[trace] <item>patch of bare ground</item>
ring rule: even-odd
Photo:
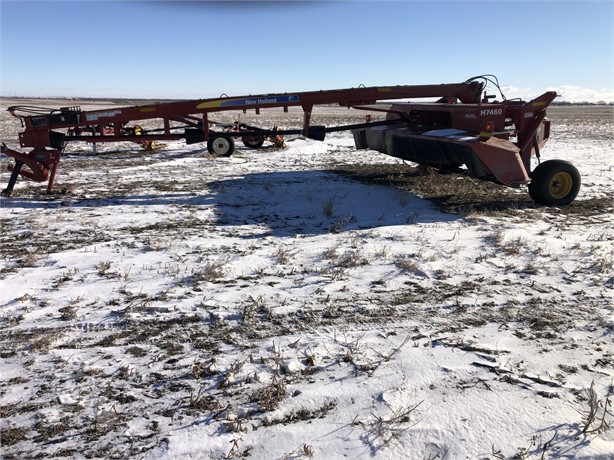
[[[538,210],[571,217],[590,218],[611,213],[614,208],[614,203],[611,198],[600,198],[578,199],[568,206],[557,208],[550,208],[535,204],[530,198],[526,189],[514,189],[503,185],[474,178],[460,172],[443,172],[429,167],[392,164],[364,163],[360,164],[339,164],[331,171],[364,183],[393,187],[411,192],[434,203],[444,212],[463,215],[477,213],[482,215],[518,217],[523,210]]]

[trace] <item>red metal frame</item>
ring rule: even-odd
[[[448,100],[469,103],[479,101],[483,86],[482,82],[473,82],[433,85],[407,85],[367,87],[334,90],[217,98],[146,105],[90,111],[83,111],[78,107],[68,107],[45,112],[28,107],[15,106],[8,109],[11,114],[20,119],[25,129],[19,135],[20,146],[32,148],[31,152],[23,153],[12,149],[3,144],[0,149],[2,153],[15,158],[16,162],[9,184],[4,193],[9,196],[19,175],[38,181],[49,180],[47,190],[51,192],[59,161],[66,142],[75,141],[84,141],[93,143],[126,141],[139,143],[166,140],[186,139],[188,143],[207,141],[210,137],[220,133],[211,128],[210,113],[233,110],[255,110],[258,114],[261,109],[281,107],[286,111],[292,106],[300,106],[304,113],[302,131],[305,136],[317,138],[325,131],[319,129],[315,135],[310,120],[314,106],[324,104],[336,104],[349,107],[385,100],[428,97],[444,97]],[[163,127],[138,134],[130,123],[153,119],[162,119]],[[260,136],[276,132],[248,131],[226,132],[227,136]],[[176,129],[171,127],[171,122],[183,123],[184,133],[176,133]],[[57,130],[67,130],[66,134]],[[30,170],[21,168],[26,165]]]
[[[369,148],[416,162],[442,168],[456,167],[465,164],[473,176],[513,186],[530,183],[531,155],[538,155],[549,136],[550,124],[545,118],[546,109],[556,96],[555,92],[548,92],[529,102],[516,100],[488,103],[490,97],[480,98],[485,84],[472,79],[464,83],[351,88],[334,90],[216,98],[84,111],[76,106],[54,110],[15,106],[8,109],[11,114],[20,119],[24,130],[19,135],[20,146],[33,149],[26,154],[2,145],[1,152],[13,157],[15,161],[5,195],[10,195],[19,175],[37,181],[48,181],[47,191],[51,193],[62,152],[67,142],[84,141],[92,143],[111,142],[136,142],[149,149],[155,141],[184,139],[188,143],[211,141],[209,149],[218,144],[223,147],[231,143],[218,138],[242,137],[247,145],[267,138],[278,142],[284,134],[301,134],[314,139],[323,140],[326,132],[353,129],[357,148]],[[211,113],[235,110],[254,110],[259,114],[261,109],[280,107],[286,112],[293,106],[300,106],[304,112],[302,128],[294,130],[268,130],[236,123],[222,127],[222,131],[216,130],[217,125],[208,118]],[[314,106],[329,104],[386,112],[386,121],[336,127],[312,126],[310,122]],[[396,102],[389,105],[370,105],[382,100],[439,97],[435,103]],[[159,128],[144,130],[137,122],[154,119],[162,120]]]
[[[470,147],[472,152],[484,165],[488,173],[493,175],[497,181],[512,186],[529,183],[530,177],[531,156],[539,154],[539,150],[548,141],[550,130],[550,122],[545,119],[547,106],[557,97],[556,92],[547,92],[529,102],[516,100],[491,103],[482,102],[461,104],[457,103],[400,103],[385,107],[369,106],[360,108],[387,112],[387,120],[401,119],[407,124],[401,128],[395,126],[391,129],[393,136],[403,136],[415,142],[408,142],[414,145],[420,141],[441,143],[444,150],[448,149],[452,152],[450,157],[454,157],[455,146]],[[429,158],[432,154],[419,152],[416,156],[401,154],[401,157],[421,163],[446,166],[433,158]],[[389,139],[375,143],[381,147],[376,149],[397,156],[389,151],[384,144],[391,144]],[[465,136],[456,136],[445,133],[450,129],[466,132]],[[442,136],[437,136],[437,130],[442,132]]]

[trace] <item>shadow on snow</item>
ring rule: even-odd
[[[277,236],[313,235],[342,232],[354,230],[422,223],[444,222],[457,219],[457,216],[442,213],[430,203],[409,192],[376,185],[365,185],[326,171],[292,171],[288,172],[259,173],[209,183],[218,212],[217,225],[236,226],[255,225],[263,228],[268,235]]]
[[[2,207],[32,209],[69,207],[76,208],[85,208],[115,206],[130,206],[215,207],[215,225],[240,228],[245,227],[245,231],[237,231],[237,237],[314,235],[391,226],[452,221],[459,217],[440,212],[434,205],[409,192],[380,185],[367,185],[327,171],[291,171],[257,173],[208,183],[210,194],[180,193],[175,192],[156,194],[102,196],[85,199],[76,199],[70,195],[58,195],[47,198],[19,197],[2,200]]]

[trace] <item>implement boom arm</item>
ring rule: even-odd
[[[51,192],[62,152],[67,143],[73,141],[84,141],[93,143],[110,142],[135,142],[144,145],[160,140],[176,140],[185,139],[187,143],[205,142],[221,133],[211,129],[210,113],[235,110],[254,110],[258,114],[261,109],[279,107],[286,111],[293,106],[300,106],[304,113],[303,124],[300,130],[283,131],[279,134],[301,134],[319,140],[323,139],[325,127],[310,127],[310,119],[314,105],[335,104],[348,107],[375,103],[379,101],[412,98],[437,97],[444,102],[478,103],[484,85],[476,81],[462,83],[431,85],[409,85],[383,86],[304,92],[227,97],[132,106],[90,111],[83,111],[77,106],[68,107],[52,110],[33,107],[13,106],[7,110],[20,120],[24,129],[19,135],[20,147],[33,149],[26,153],[14,150],[2,143],[1,152],[15,159],[15,165],[8,166],[13,172],[3,195],[10,195],[19,175],[38,181],[48,180],[47,193]],[[224,132],[224,137],[262,136],[270,132],[248,126],[240,131]],[[162,120],[162,125],[157,129],[143,130],[133,122],[152,119]]]

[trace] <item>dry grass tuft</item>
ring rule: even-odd
[[[274,410],[278,407],[286,393],[285,379],[274,375],[270,384],[258,389],[251,394],[250,401],[256,403],[257,403],[261,412],[268,412]]]
[[[276,251],[275,254],[275,259],[276,257],[278,263],[283,265],[288,264],[291,260],[291,259],[296,253],[296,251],[293,251],[289,249],[285,246],[279,246]]]
[[[194,282],[202,282],[204,281],[212,283],[216,283],[220,281],[226,274],[226,270],[225,266],[227,263],[227,258],[219,258],[219,259],[208,261],[199,269],[193,271],[192,276]]]
[[[599,399],[594,387],[594,381],[592,381],[590,386],[586,393],[588,407],[583,414],[583,424],[582,433],[587,434],[598,434],[610,428],[609,424],[614,414],[612,411],[612,403],[611,399],[614,386],[610,385],[604,399]]]
[[[408,273],[412,273],[418,270],[418,264],[416,260],[408,256],[404,256],[396,258],[395,265],[404,272]]]
[[[322,207],[323,212],[326,218],[331,218],[334,216],[335,212],[335,202],[334,198],[330,198]]]

